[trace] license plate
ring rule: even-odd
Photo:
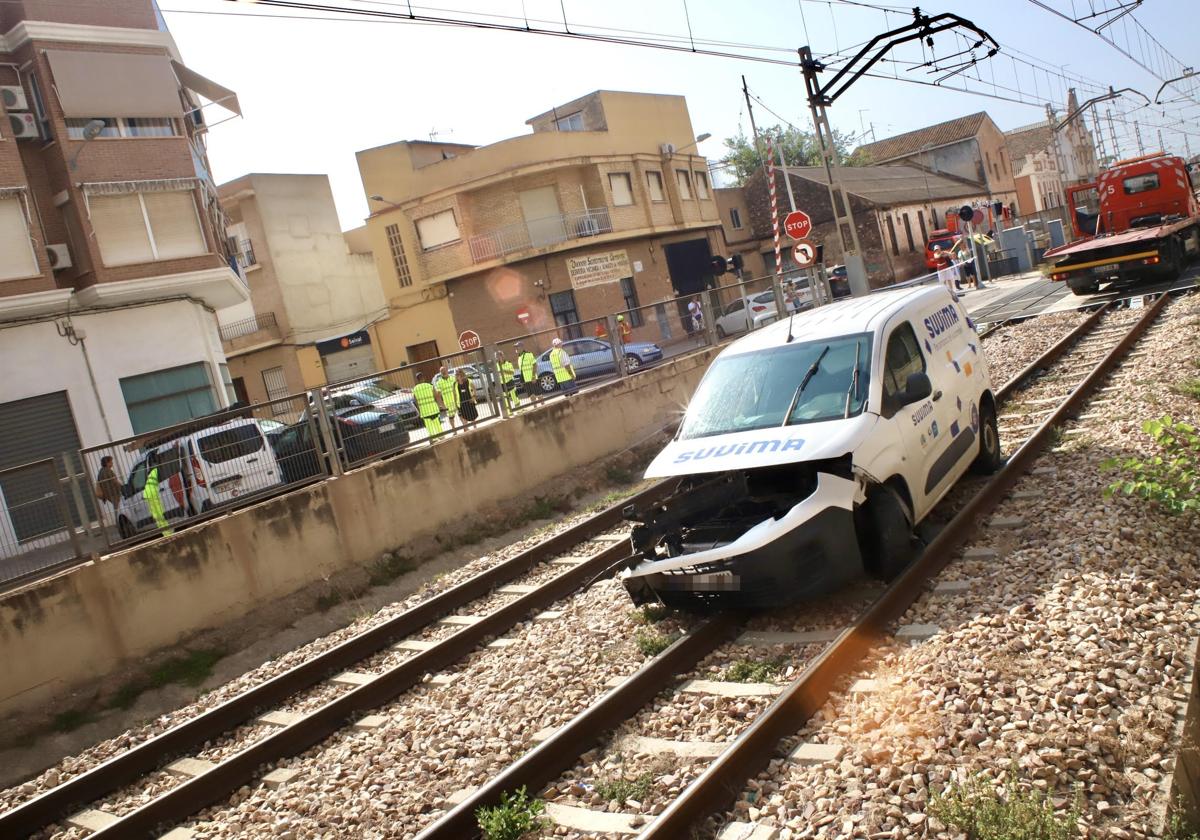
[[[391,423],[389,424],[382,425],[378,428],[380,432],[391,432],[396,430],[396,423]]]
[[[1110,264],[1092,267],[1091,272],[1097,275],[1105,275],[1119,272],[1119,264],[1115,263],[1114,264]]]
[[[740,578],[729,571],[692,575],[687,580],[690,589],[697,591],[736,591],[740,589]]]

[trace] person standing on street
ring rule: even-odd
[[[594,331],[595,338],[603,340],[608,338],[608,331],[606,321],[606,319],[602,319],[598,320]]]
[[[415,403],[430,440],[441,434],[443,430],[439,419],[442,409],[440,395],[436,393],[432,385],[426,381],[423,372],[417,372],[415,376],[417,383],[412,390]]]
[[[517,367],[521,374],[524,392],[529,399],[531,405],[540,401],[536,371],[537,359],[535,354],[523,348],[522,344],[518,342],[514,346],[514,350],[517,354]]]
[[[161,497],[159,493],[159,467],[155,455],[152,453],[147,465],[149,469],[147,474],[146,481],[143,491],[143,498],[146,503],[150,513],[160,531],[162,536],[167,537],[173,536],[173,530],[166,519]]]
[[[478,413],[474,387],[464,369],[460,368],[455,373],[455,383],[458,406],[458,415],[464,428],[466,424],[478,420]]]
[[[550,355],[550,361],[558,390],[566,396],[573,394],[576,387],[576,374],[572,364],[570,355],[562,348],[562,339],[554,338],[552,342],[552,349]]]
[[[95,493],[98,500],[109,505],[112,510],[112,519],[113,523],[117,522],[117,512],[121,497],[121,484],[113,468],[113,456],[107,455],[102,457],[99,470],[96,477]],[[104,514],[104,503],[99,508],[102,524],[109,525]]]
[[[506,360],[502,351],[497,351],[495,359],[500,378],[502,395],[510,410],[514,411],[518,409],[520,404],[515,377],[516,369],[512,363]]]
[[[632,328],[623,314],[615,316],[622,343],[628,342],[632,337]]]
[[[694,333],[698,333],[703,331],[703,315],[701,306],[698,300],[694,299],[688,303],[688,311],[691,318],[692,328]]]
[[[457,388],[455,379],[448,371],[447,367],[444,362],[440,368],[438,374],[435,378],[434,384],[440,394],[442,406],[447,418],[447,430],[454,430],[457,424],[457,415],[459,407],[457,396]]]

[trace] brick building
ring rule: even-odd
[[[230,262],[205,150],[206,117],[216,106],[238,111],[235,95],[186,68],[152,0],[62,3],[54,0],[15,0],[0,4],[0,312],[0,352],[5,373],[0,383],[0,469],[188,419],[229,403],[228,377],[214,310],[247,299],[246,283]],[[11,474],[0,482],[0,513],[37,490]],[[0,516],[0,538],[6,535],[7,516]]]
[[[376,327],[390,364],[400,351],[409,363],[456,351],[460,332],[473,329],[488,344],[557,325],[564,336],[580,332],[571,324],[631,307],[669,300],[704,287],[709,259],[720,248],[719,219],[705,159],[696,154],[692,124],[683,97],[600,90],[527,120],[533,133],[485,146],[408,141],[359,152],[358,160],[365,191],[376,209],[366,225],[392,315]]]
[[[250,174],[219,186],[220,201],[228,217],[227,233],[250,287],[251,301],[217,312],[235,392],[242,401],[261,402],[400,364],[384,356],[375,324],[389,315],[373,258],[365,242],[364,229],[342,233],[327,175]]]

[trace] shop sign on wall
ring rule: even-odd
[[[580,289],[606,283],[612,283],[633,275],[626,250],[618,250],[579,257],[567,257],[566,262],[571,284],[574,289]]]

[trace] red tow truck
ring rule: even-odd
[[[1161,153],[1116,162],[1100,174],[1097,183],[1069,187],[1067,195],[1075,241],[1046,251],[1043,257],[1052,262],[1051,280],[1064,281],[1076,295],[1095,293],[1103,280],[1127,281],[1173,279],[1200,253],[1200,209],[1190,175],[1183,158]]]

